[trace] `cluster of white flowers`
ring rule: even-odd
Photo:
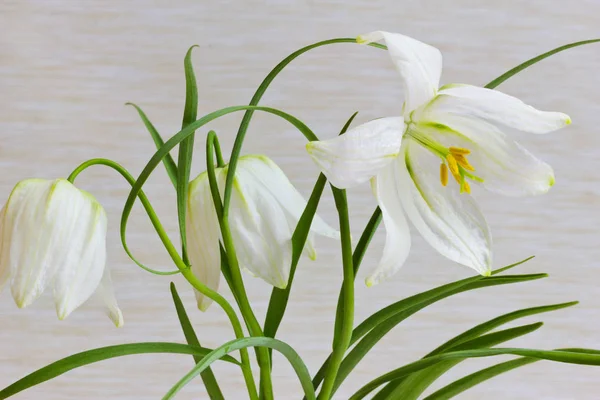
[[[406,216],[433,248],[446,257],[486,275],[492,270],[491,237],[487,223],[470,195],[472,183],[505,195],[527,195],[545,193],[554,183],[553,169],[506,136],[506,129],[545,134],[571,123],[569,117],[563,113],[539,111],[515,98],[497,91],[466,85],[439,85],[443,58],[438,49],[400,34],[374,32],[358,38],[365,43],[383,40],[404,84],[405,102],[401,115],[367,122],[334,139],[308,143],[308,152],[333,185],[344,189],[370,180],[388,232],[381,262],[366,280],[370,286],[394,274],[407,258],[411,242]],[[114,296],[109,271],[106,267],[106,214],[101,205],[89,194],[64,179],[51,180],[29,179],[16,184],[0,215],[0,288],[8,282],[17,305],[24,308],[41,295],[48,286],[52,286],[58,317],[62,320],[97,291],[102,295],[110,317],[117,326],[123,325],[123,318]],[[274,286],[282,288],[287,285],[292,251],[291,236],[307,203],[276,164],[264,156],[247,156],[240,159],[236,172],[229,216],[233,240],[242,267]],[[192,271],[208,287],[217,291],[220,279],[220,232],[206,172],[190,182],[187,216],[188,248]],[[313,235],[317,234],[337,238],[340,234],[316,216],[304,252],[314,259]],[[217,180],[222,192],[227,171],[226,167],[216,169]],[[197,292],[199,309],[206,310],[211,301]],[[457,184],[448,184],[449,171]]]

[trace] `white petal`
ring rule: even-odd
[[[220,283],[220,251],[219,247],[220,229],[210,190],[207,172],[199,175],[195,180],[190,183],[186,217],[187,249],[192,271],[200,281],[212,290],[217,291]],[[199,310],[206,311],[212,302],[212,300],[195,290]],[[217,169],[218,181],[224,181],[224,174],[222,169]]]
[[[261,184],[255,180],[252,174],[244,171],[243,165],[240,165],[237,170],[229,214],[229,222],[240,265],[270,284],[280,288],[285,288],[288,282],[291,260],[291,240],[292,232],[285,212],[279,203],[270,192],[264,190]]]
[[[349,130],[344,134],[328,140],[311,142],[307,143],[307,149],[311,157],[333,185],[339,188],[347,188],[366,182],[392,161],[398,154],[404,129],[404,118],[394,117],[373,120]]]
[[[410,231],[403,211],[396,184],[396,176],[398,172],[398,163],[394,162],[383,170],[373,181],[373,188],[380,208],[382,212],[382,217],[386,232],[386,240],[383,255],[377,267],[369,276],[366,280],[367,286],[371,286],[395,274],[404,263],[409,253],[411,245]]]
[[[68,253],[68,244],[71,239],[72,230],[70,226],[77,222],[77,215],[66,216],[68,220],[62,221],[46,211],[56,192],[55,188],[60,181],[54,181],[38,179],[28,179],[17,184],[8,200],[5,221],[4,240],[8,242],[3,249],[3,262],[7,262],[11,271],[11,291],[16,304],[21,308],[26,307],[42,294],[45,289],[54,278],[57,270],[61,267]]]
[[[69,239],[63,243],[58,243],[57,246],[64,247],[63,257],[54,279],[54,296],[58,318],[62,320],[89,298],[99,285],[102,277],[106,262],[106,241],[107,219],[104,209],[91,195],[74,187],[71,183],[61,179],[55,187],[53,196],[47,207],[48,217],[55,219],[58,224],[66,224],[62,229]]]
[[[359,36],[356,41],[366,44],[377,41],[384,40],[392,60],[404,81],[406,104],[404,113],[408,113],[430,100],[436,95],[442,70],[442,55],[438,49],[414,39],[400,34],[378,31]]]
[[[124,321],[122,313],[118,305],[115,295],[109,268],[105,266],[101,281],[96,293],[98,294],[105,306],[105,311],[107,315],[115,325],[117,327],[121,327],[124,325]]]
[[[420,123],[417,128],[447,146],[463,147],[472,151],[467,158],[475,169],[473,174],[483,179],[482,185],[488,190],[506,195],[513,196],[533,195],[546,193],[555,182],[554,173],[550,166],[537,158],[524,148],[509,137],[496,126],[485,121],[472,118],[449,114],[437,114],[432,117],[436,120],[435,124]]]
[[[456,182],[449,182],[447,187],[442,186],[439,179],[439,159],[412,139],[404,140],[404,155],[399,160],[400,164],[405,163],[405,168],[398,168],[397,184],[403,207],[412,223],[430,245],[444,256],[458,263],[471,267],[483,275],[489,275],[491,270],[491,235],[485,219],[471,196],[465,193],[460,194]]]
[[[498,91],[469,85],[448,85],[440,89],[439,95],[428,108],[437,113],[446,113],[477,117],[496,123],[511,127],[521,131],[540,134],[550,132],[561,128],[571,123],[570,119],[566,114],[558,112],[546,112],[538,110],[516,98]]]
[[[279,203],[289,216],[293,231],[305,208],[307,202],[289,180],[283,171],[271,160],[265,156],[252,155],[241,157],[239,161],[239,178],[243,180],[246,173],[251,174],[256,183],[260,185],[260,189],[269,192]],[[311,225],[311,231],[315,233],[335,239],[339,239],[339,232],[331,227],[317,215],[315,215]]]

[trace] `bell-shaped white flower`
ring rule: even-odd
[[[378,266],[366,280],[369,286],[395,273],[405,261],[410,249],[410,235],[405,215],[428,242],[439,252],[450,259],[474,269],[483,275],[491,273],[491,237],[487,223],[469,193],[471,183],[479,184],[489,190],[508,195],[530,195],[544,193],[555,183],[552,169],[506,135],[509,130],[533,133],[544,133],[556,130],[570,123],[569,117],[563,113],[540,111],[515,98],[497,91],[468,85],[445,85],[438,89],[442,66],[442,56],[438,49],[403,35],[384,32],[374,32],[357,38],[358,42],[367,43],[383,40],[404,84],[405,98],[402,115],[374,120],[357,127],[334,139],[308,143],[307,149],[314,161],[336,187],[347,188],[371,179],[382,214],[387,236],[383,256]],[[450,174],[457,183],[447,183]]]
[[[123,318],[114,296],[109,271],[105,268],[106,256],[106,238],[107,218],[104,210],[94,197],[64,179],[51,180],[37,179],[26,179],[16,185],[0,214],[0,289],[9,281],[13,297],[18,307],[23,308],[34,302],[48,287],[52,288],[58,318],[62,320],[89,298],[98,289],[105,303],[109,317],[118,326],[123,325]]]
[[[306,205],[306,201],[276,164],[266,156],[243,156],[238,161],[229,211],[229,223],[234,245],[241,267],[275,287],[283,288],[287,286],[290,270],[292,250],[292,234]],[[206,285],[214,290],[218,289],[220,278],[220,252],[219,248],[220,230],[209,185],[207,173],[205,171],[191,182],[189,190],[186,227],[189,257],[193,273]],[[313,260],[316,256],[314,245],[314,235],[318,234],[339,239],[339,233],[327,225],[322,219],[315,215],[304,251]],[[228,167],[216,168],[216,175],[221,196],[223,193]],[[204,311],[210,306],[211,300],[196,292],[199,308]]]

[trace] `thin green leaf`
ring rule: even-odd
[[[300,218],[292,236],[292,259],[288,283],[285,289],[274,287],[272,291],[265,319],[264,328],[264,335],[268,337],[275,337],[284,315],[287,305],[293,284],[296,268],[306,242],[312,221],[316,211],[327,180],[323,174],[320,174],[314,186],[313,190],[305,208]]]
[[[188,345],[200,347],[201,346],[196,334],[190,321],[184,306],[176,289],[175,284],[171,281],[170,288],[173,300],[180,323]],[[211,400],[224,400],[224,398],[213,372],[210,367],[201,374],[201,377]],[[194,360],[196,364],[202,360],[202,358],[194,354]]]
[[[265,320],[264,329],[264,335],[268,337],[275,337],[277,331],[283,318],[289,298],[297,265],[307,240],[311,225],[326,183],[326,177],[322,174],[320,174],[314,186],[312,193],[292,235],[292,259],[288,283],[285,289],[273,288]],[[357,114],[357,111],[348,120],[342,129],[340,134],[344,134]]]
[[[154,126],[147,117],[140,107],[133,103],[130,102],[125,105],[130,105],[134,107],[137,111],[139,115],[155,143],[158,150],[165,144],[161,136]],[[163,163],[165,167],[167,173],[173,185],[177,188],[177,167],[171,155],[167,154],[163,159]]]
[[[351,344],[355,343],[375,327],[393,316],[411,308],[416,305],[425,303],[445,293],[449,295],[456,293],[456,291],[465,286],[486,278],[479,275],[447,284],[443,285],[425,292],[420,293],[409,297],[392,304],[376,312],[362,322],[354,329]],[[328,357],[313,379],[313,384],[316,389],[322,381],[325,369],[329,361]],[[492,272],[492,275],[515,267],[533,258],[529,258]],[[409,317],[410,313],[403,318]],[[523,276],[528,278],[528,275]],[[537,274],[534,279],[538,277]]]
[[[374,211],[367,224],[357,244],[353,254],[353,263],[355,277],[357,274],[367,249],[377,229],[380,224],[382,217],[381,209],[378,206]]]
[[[187,253],[186,217],[187,197],[189,179],[192,161],[194,140],[194,132],[179,144],[179,148],[177,170],[177,206],[180,234],[182,245],[182,258],[185,264],[189,265]],[[186,98],[182,123],[182,129],[195,121],[197,117],[198,101],[198,92],[197,85],[191,58],[193,48],[198,46],[194,45],[188,50],[184,59],[184,65],[186,85]]]
[[[583,45],[595,43],[600,42],[600,39],[594,39],[588,40],[580,41],[561,46],[552,50],[535,57],[515,67],[488,83],[485,87],[492,89],[496,87],[518,73],[531,66],[553,55],[568,49],[576,47]]]
[[[408,375],[446,360],[487,357],[499,355],[514,355],[534,358],[558,362],[583,365],[593,365],[600,366],[600,351],[596,350],[578,349],[548,350],[543,350],[520,348],[493,348],[491,349],[478,349],[449,352],[416,361],[394,370],[379,377],[370,382],[357,391],[349,400],[359,400],[363,398],[378,387],[388,382]]]
[[[456,365],[463,361],[463,359],[455,359],[441,362],[430,367],[400,379],[389,382],[388,386],[396,388],[389,394],[389,399],[416,400],[434,381]],[[451,349],[454,351],[485,348],[489,348],[527,334],[539,329],[543,324],[539,322],[533,324],[525,325],[496,332],[484,335],[465,342]]]
[[[539,359],[523,357],[498,364],[469,375],[446,386],[426,397],[424,400],[444,400],[449,399],[484,381],[492,378],[505,372],[539,361]]]
[[[548,274],[529,274],[527,275],[511,275],[496,277],[485,277],[477,276],[452,283],[406,298],[379,311],[361,323],[354,331],[351,344],[356,343],[360,338],[364,337],[349,353],[344,360],[340,369],[336,383],[336,389],[372,347],[392,329],[402,321],[429,305],[450,296],[466,291],[485,287],[522,282],[544,278]],[[312,380],[316,388],[322,380],[322,372],[328,359]]]
[[[539,361],[541,359],[527,357],[523,357],[498,364],[484,369],[464,377],[442,388],[428,396],[423,400],[447,400],[483,382],[501,374],[526,365]],[[593,354],[599,354],[598,350],[574,349],[569,351]]]
[[[69,356],[48,365],[28,375],[0,391],[0,399],[5,399],[13,395],[31,387],[54,378],[74,369],[82,366],[117,357],[138,354],[163,353],[177,354],[196,355],[204,357],[213,352],[213,350],[199,347],[176,343],[160,342],[148,342],[140,343],[124,344],[99,348],[86,351]],[[221,360],[239,365],[239,362],[231,356],[221,357]]]
[[[297,375],[303,388],[305,395],[310,400],[315,400],[315,393],[310,380],[310,375],[306,366],[298,354],[287,344],[276,339],[264,337],[251,337],[233,340],[217,348],[203,358],[202,362],[199,363],[176,384],[175,384],[163,398],[163,400],[167,400],[172,399],[175,395],[179,391],[196,376],[207,368],[215,361],[223,357],[227,354],[231,352],[250,347],[264,347],[271,348],[279,352],[287,358]]]

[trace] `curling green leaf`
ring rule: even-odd
[[[200,347],[200,343],[190,321],[184,306],[176,289],[175,284],[171,281],[170,288],[173,300],[181,326],[188,345]],[[213,372],[210,367],[201,374],[201,377],[211,400],[224,400],[224,398]],[[196,364],[202,360],[202,356],[194,355],[194,360]]]
[[[298,377],[303,388],[305,395],[310,400],[316,400],[315,393],[310,380],[310,375],[306,366],[298,354],[287,344],[276,339],[264,337],[251,337],[233,340],[217,348],[210,353],[178,382],[169,391],[162,399],[167,400],[171,399],[188,383],[195,377],[206,369],[215,361],[223,357],[227,354],[231,352],[250,347],[267,347],[276,350],[286,357],[292,366]]]
[[[154,126],[147,117],[140,107],[133,103],[125,103],[134,107],[137,111],[139,115],[151,136],[157,148],[160,148],[165,144],[161,136]],[[173,185],[177,188],[177,167],[171,155],[167,154],[163,159],[163,163],[165,167],[167,173]]]
[[[31,387],[54,378],[67,372],[79,367],[101,361],[117,357],[138,354],[163,353],[194,355],[205,357],[214,350],[199,347],[175,343],[161,342],[147,342],[145,343],[136,343],[111,346],[94,349],[75,354],[62,359],[48,365],[28,375],[0,391],[0,399],[5,399]],[[226,355],[222,360],[239,365],[239,362],[232,357]]]

